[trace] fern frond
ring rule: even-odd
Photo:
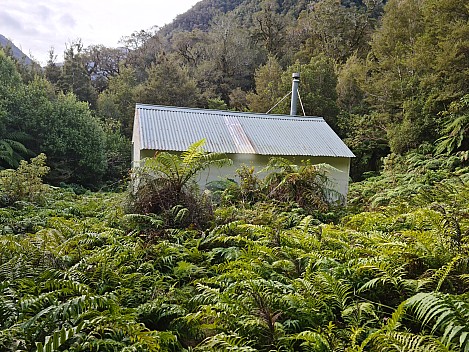
[[[37,352],[52,352],[59,351],[59,347],[64,344],[70,339],[75,336],[87,325],[83,322],[78,325],[74,327],[66,329],[64,326],[60,331],[56,331],[51,335],[46,337],[44,344],[40,342],[36,342]]]
[[[406,305],[413,309],[417,318],[421,321],[423,325],[431,324],[431,331],[442,333],[441,341],[447,346],[453,343],[457,345],[464,351],[469,350],[469,304],[466,300],[456,296],[434,292],[429,293],[419,293],[410,298],[406,301]]]
[[[221,333],[208,338],[196,347],[195,351],[228,351],[249,352],[253,352],[258,351],[248,345],[251,344],[251,341],[241,337],[235,333],[227,334],[225,333]]]

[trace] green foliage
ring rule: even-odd
[[[323,116],[334,128],[336,124],[336,118],[339,111],[336,103],[337,95],[336,90],[337,78],[334,66],[334,61],[323,54],[311,57],[308,63],[301,65],[297,63],[287,68],[287,71],[282,71],[277,59],[271,56],[265,66],[258,69],[256,73],[256,94],[252,94],[248,95],[251,109],[258,112],[266,112],[273,108],[272,113],[289,114],[289,99],[282,100],[283,97],[291,91],[291,78],[293,72],[301,72],[301,82],[299,90],[304,109],[307,116]],[[301,114],[300,106],[298,113]],[[274,108],[277,103],[279,104]]]
[[[27,155],[25,147],[37,154],[47,151],[54,179],[94,184],[107,170],[107,179],[124,173],[126,143],[118,129],[130,136],[133,105],[138,97],[148,102],[181,105],[229,104],[264,112],[290,91],[292,70],[302,72],[301,95],[308,115],[324,115],[357,153],[356,176],[367,180],[351,186],[348,209],[338,209],[323,202],[328,199],[322,172],[310,165],[294,166],[283,160],[273,161],[274,173],[263,181],[248,167],[239,170],[240,185],[227,181],[226,191],[211,193],[222,198],[216,208],[193,184],[194,177],[219,159],[200,150],[201,141],[180,156],[160,152],[139,170],[130,200],[138,214],[124,214],[122,204],[130,201],[122,194],[85,193],[79,196],[67,189],[43,188],[42,179],[46,170],[42,156],[13,170],[1,171],[0,191],[7,207],[0,208],[0,351],[56,350],[61,351],[361,351],[468,351],[467,315],[469,207],[466,128],[468,78],[468,6],[462,0],[388,0],[380,23],[381,1],[282,1],[218,1],[198,3],[192,11],[158,33],[143,30],[123,39],[128,51],[125,58],[115,57],[108,81],[96,80],[98,90],[108,87],[98,98],[98,116],[104,120],[104,132],[87,107],[70,95],[56,95],[55,86],[19,75],[14,63],[0,51],[0,158],[11,166]],[[60,81],[52,63],[45,76],[82,99],[93,102],[89,76],[96,67],[104,68],[95,53],[107,54],[105,49],[70,47]],[[440,156],[433,157],[433,142],[438,138]],[[96,61],[97,65],[84,66],[86,60]],[[160,81],[171,76],[175,82]]]
[[[50,168],[45,165],[46,157],[44,154],[40,154],[40,155],[32,159],[30,163],[22,160],[16,170],[9,169],[0,171],[0,188],[1,200],[0,204],[5,205],[12,204],[18,201],[22,201],[37,202],[42,200],[47,189],[47,186],[43,184],[43,177],[49,172]]]
[[[188,77],[187,72],[176,63],[162,56],[161,61],[151,66],[148,70],[148,78],[146,82],[138,87],[135,93],[136,99],[141,103],[145,103],[161,105],[180,106],[193,107],[197,106],[198,91],[195,82]]]
[[[27,156],[30,156],[31,152],[24,144],[26,135],[17,131],[11,123],[13,113],[8,107],[11,103],[10,98],[21,85],[21,77],[17,71],[13,60],[6,56],[3,50],[0,48],[0,169],[11,167],[18,167],[20,160]]]
[[[435,200],[448,200],[456,194],[455,187],[465,195],[466,186],[462,185],[468,181],[458,176],[467,173],[467,168],[461,168],[460,159],[455,156],[451,157],[433,156],[427,152],[433,146],[423,146],[420,150],[410,152],[403,156],[392,154],[383,159],[384,169],[381,175],[368,178],[366,182],[359,183],[352,185],[349,195],[349,205],[359,204],[364,205],[366,209],[377,209],[381,206],[392,204],[406,204],[410,202],[421,206],[430,204]]]
[[[284,87],[291,87],[292,72],[300,72],[301,76],[300,94],[303,102],[305,112],[307,116],[320,116],[324,118],[333,129],[337,124],[336,118],[339,111],[336,101],[337,97],[336,87],[337,83],[337,76],[335,70],[335,63],[331,58],[323,54],[319,54],[311,57],[309,62],[301,65],[297,63],[289,67],[282,77]]]
[[[131,68],[122,68],[119,75],[109,79],[108,88],[98,96],[97,107],[97,111],[98,115],[107,120],[110,119],[115,120],[120,122],[122,131],[125,136],[129,138],[132,135],[133,119],[135,104],[134,90],[137,84],[134,70]]]
[[[448,111],[444,112],[443,116],[447,121],[443,131],[443,137],[436,141],[438,144],[436,149],[436,153],[441,153],[446,152],[447,155],[451,154],[459,150],[461,157],[466,162],[469,158],[468,149],[469,151],[469,143],[467,139],[467,135],[469,127],[469,93],[460,99],[460,101],[451,103]]]
[[[341,196],[336,192],[329,188],[329,181],[325,171],[328,165],[313,165],[308,161],[299,166],[291,164],[289,160],[281,158],[272,158],[269,162],[267,170],[274,170],[267,177],[265,181],[268,189],[268,198],[284,202],[294,202],[308,211],[313,211],[326,212],[330,203],[336,197],[340,203]]]
[[[334,214],[334,210],[339,210],[335,205],[343,203],[343,196],[334,189],[327,175],[330,166],[325,164],[312,165],[309,160],[304,161],[299,165],[292,164],[290,160],[279,157],[272,157],[265,169],[259,172],[266,174],[262,179],[256,172],[253,167],[242,166],[236,172],[239,183],[229,180],[221,187],[221,203],[225,206],[241,206],[247,209],[266,206],[273,203],[288,211],[296,208],[307,214],[313,214],[322,219],[326,219],[329,215]]]
[[[64,54],[64,63],[61,70],[61,73],[58,79],[57,84],[63,93],[72,93],[81,101],[85,101],[94,106],[96,102],[97,94],[91,83],[91,78],[88,73],[81,58],[83,47],[82,41],[76,41],[69,44],[68,45]]]
[[[0,48],[0,82],[2,83],[2,87],[0,89],[4,90],[10,87],[14,87],[20,85],[21,81],[21,77],[17,71],[14,63],[12,59],[6,56],[6,55],[2,48]]]
[[[256,197],[257,182],[250,170],[245,168],[244,204],[218,206],[212,224],[199,223],[200,229],[178,219],[185,211],[181,206],[166,214],[124,214],[122,207],[125,194],[88,193],[80,196],[64,189],[49,189],[41,206],[24,202],[13,207],[0,209],[0,348],[5,351],[42,349],[78,351],[151,350],[178,351],[183,350],[206,351],[232,350],[251,351],[301,351],[305,350],[370,351],[465,351],[467,343],[467,279],[469,272],[467,233],[467,184],[446,177],[424,189],[416,188],[409,197],[413,202],[381,206],[380,212],[361,212],[344,217],[340,223],[325,224],[296,205],[263,198],[250,207],[247,203]],[[186,167],[208,162],[199,142],[177,160],[167,156],[160,160],[173,162],[150,168],[153,173],[172,180],[184,189],[191,179],[180,176],[194,173]],[[293,185],[303,185],[293,166],[285,165],[277,171],[276,184]],[[454,240],[458,228],[462,235],[457,246]],[[468,174],[459,170],[459,179],[466,179]],[[380,186],[369,179],[367,187]],[[290,183],[289,173],[295,175],[295,183]],[[413,161],[424,167],[429,162]],[[388,178],[387,188],[393,187]]]
[[[77,101],[74,95],[59,95],[47,120],[41,120],[36,132],[41,142],[41,149],[48,155],[52,168],[51,178],[55,181],[72,182],[88,185],[99,182],[106,169],[105,143],[103,130],[98,121],[92,115],[86,103]]]
[[[300,25],[304,28],[302,48],[296,55],[298,57],[307,58],[320,53],[324,54],[338,61],[344,62],[354,53],[359,53],[360,56],[365,56],[369,49],[368,44],[373,30],[376,25],[376,15],[382,12],[382,1],[363,1],[364,6],[359,6],[360,2],[352,1],[348,2],[348,6],[344,6],[346,2],[342,2],[331,0],[323,0],[310,7],[308,11],[304,11],[299,18]]]
[[[429,293],[419,293],[407,300],[406,304],[415,311],[416,318],[420,320],[422,325],[431,327],[431,333],[435,333],[442,334],[440,340],[447,347],[466,352],[469,348],[469,336],[468,316],[469,308],[467,302],[467,297],[460,297],[434,292]]]
[[[256,93],[250,93],[247,97],[249,104],[250,110],[256,112],[265,113],[275,106],[275,105],[288,91],[283,91],[283,86],[281,83],[280,78],[282,74],[282,69],[277,59],[270,55],[265,65],[261,66],[256,70],[254,78],[255,77]]]
[[[106,170],[106,159],[104,147],[104,134],[99,123],[92,115],[87,103],[78,102],[74,95],[55,94],[53,86],[45,80],[37,78],[26,85],[20,82],[2,84],[3,93],[0,100],[0,119],[2,123],[0,129],[0,156],[3,162],[3,166],[16,166],[18,161],[27,156],[35,155],[45,152],[48,156],[48,162],[52,169],[47,178],[54,183],[65,182],[72,182],[90,185],[97,184]],[[15,68],[10,64],[10,71]]]
[[[83,322],[77,326],[69,329],[62,328],[62,330],[54,332],[53,336],[47,336],[44,343],[40,342],[36,343],[37,348],[37,352],[50,352],[59,351],[59,347],[67,342],[71,338],[81,331],[83,327]]]
[[[390,1],[386,4],[381,26],[375,31],[371,44],[371,51],[367,62],[369,79],[363,87],[373,108],[387,120],[385,126],[392,151],[400,154],[416,147],[425,141],[432,141],[439,137],[439,115],[450,103],[458,101],[467,91],[467,51],[462,48],[467,47],[467,34],[469,27],[467,20],[468,10],[463,1],[437,1],[429,0],[423,1],[408,0],[404,1]]]
[[[3,138],[5,139],[0,139],[0,168],[9,167],[18,167],[20,162],[23,158],[23,156],[30,154],[30,151],[20,142],[16,140],[8,138]]]
[[[199,190],[195,181],[195,177],[210,166],[222,166],[230,161],[218,153],[208,153],[203,150],[204,140],[200,140],[192,145],[180,155],[164,152],[157,153],[154,158],[145,160],[145,164],[135,170],[129,196],[129,205],[130,211],[145,214],[150,213],[161,214],[171,223],[175,226],[186,226],[191,223],[199,227],[209,219],[211,211],[210,200],[204,195],[199,194]]]
[[[131,163],[131,142],[119,131],[121,130],[120,125],[117,121],[108,120],[101,123],[105,137],[105,145],[106,169],[103,179],[109,184],[119,185],[123,180],[127,180]]]
[[[289,23],[288,18],[279,14],[279,4],[275,1],[265,0],[260,3],[261,10],[254,14],[254,37],[257,41],[262,43],[269,54],[276,56],[281,53],[282,48],[285,46],[286,39],[286,28]]]

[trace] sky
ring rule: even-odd
[[[171,22],[177,15],[185,12],[200,0],[77,0],[0,0],[0,33],[9,39],[26,54],[45,66],[49,56],[48,52],[53,46],[58,62],[62,61],[66,44],[80,38],[85,47],[94,44],[102,44],[109,47],[119,46],[118,42],[123,36],[127,36],[136,31],[149,29],[155,25],[160,27]]]

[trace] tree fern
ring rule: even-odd
[[[33,153],[30,150],[26,148],[24,144],[17,140],[11,139],[15,137],[14,135],[10,135],[9,138],[0,138],[0,169],[7,167],[14,168],[18,167],[22,159]]]
[[[467,94],[458,101],[452,102],[448,110],[444,112],[443,116],[445,117],[446,121],[445,126],[443,131],[444,135],[435,142],[437,142],[436,153],[445,153],[449,154],[459,149],[463,144],[463,142],[467,142],[467,132],[469,128],[469,94]]]

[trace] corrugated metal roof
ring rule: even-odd
[[[235,153],[271,155],[293,155],[318,156],[355,157],[350,150],[322,118],[318,117],[296,117],[284,115],[270,115],[227,111],[196,109],[138,104],[136,108],[140,131],[142,149],[157,150],[184,151],[193,143],[204,138],[206,142],[204,149],[210,152]]]

